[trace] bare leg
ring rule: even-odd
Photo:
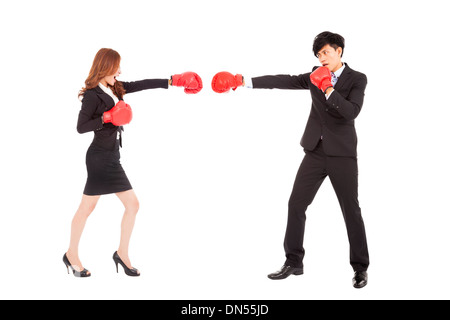
[[[133,190],[128,190],[128,191],[117,193],[116,194],[123,204],[125,208],[125,212],[122,220],[121,229],[121,237],[120,241],[119,248],[117,252],[119,256],[128,268],[132,268],[132,266],[129,257],[129,245],[132,233],[135,223],[137,213],[139,209],[139,203],[136,195]]]
[[[88,218],[95,208],[100,196],[88,196],[83,194],[82,198],[81,203],[72,221],[71,232],[71,236],[69,248],[67,252],[67,257],[75,270],[80,271],[84,269],[79,258],[78,250],[80,241],[86,222]]]

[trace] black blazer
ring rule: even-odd
[[[365,90],[367,83],[367,77],[362,73],[356,71],[346,65],[334,88],[335,89],[327,101],[324,93],[321,90],[311,83],[310,76],[311,73],[301,74],[297,76],[284,75],[266,76],[253,78],[253,88],[276,89],[309,89],[312,97],[312,106],[308,121],[302,138],[300,144],[307,150],[311,151],[316,147],[322,136],[324,152],[329,156],[344,156],[357,157],[357,137],[354,124],[354,120],[360,113],[363,103]],[[318,68],[314,66],[313,71]]]
[[[109,110],[114,107],[115,104],[113,99],[98,86],[85,92],[82,100],[82,104],[78,119],[77,130],[80,133],[84,133],[92,131],[95,133],[94,137],[93,144],[109,150],[113,149],[115,145],[117,137],[117,132],[123,131],[123,127],[116,126],[111,123],[102,124],[102,120],[101,118],[104,112]],[[126,93],[130,93],[148,89],[161,88],[168,89],[168,79],[148,79],[134,82],[122,82],[124,88]],[[121,97],[119,100],[123,100]]]

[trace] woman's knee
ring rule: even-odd
[[[123,192],[115,194],[119,197],[125,208],[125,213],[132,214],[137,214],[137,213],[139,209],[139,202],[137,197],[133,190],[128,191]]]
[[[139,210],[139,206],[140,206],[139,202],[137,198],[135,198],[130,200],[125,203],[125,209],[127,213],[133,214],[137,214]]]

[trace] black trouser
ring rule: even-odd
[[[288,221],[284,245],[287,259],[285,264],[294,267],[303,267],[303,260],[305,252],[303,246],[304,233],[307,207],[311,204],[324,179],[328,176],[336,193],[345,221],[350,247],[350,263],[355,271],[366,271],[369,265],[369,257],[364,223],[362,218],[358,200],[358,172],[357,159],[353,157],[332,157],[325,155],[321,141],[314,151],[305,151],[306,154],[300,166],[289,202]]]

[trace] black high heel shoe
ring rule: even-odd
[[[69,270],[69,266],[73,272],[74,276],[78,278],[86,278],[91,276],[91,275],[87,269],[85,269],[80,272],[75,270],[72,266],[70,262],[67,257],[67,254],[64,254],[63,261],[67,268],[68,274],[70,274]]]
[[[133,277],[138,277],[140,276],[139,271],[135,268],[129,269],[121,259],[116,251],[113,256],[113,259],[116,265],[116,269],[118,274],[118,264],[122,264],[121,265],[123,268],[126,275]]]

